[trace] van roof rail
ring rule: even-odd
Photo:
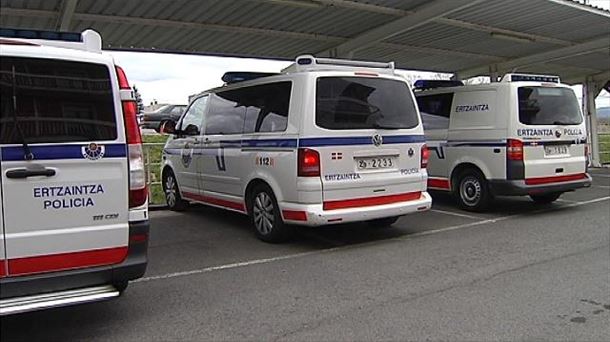
[[[6,38],[23,39],[35,44],[40,45],[75,49],[101,53],[102,48],[101,37],[98,32],[88,29],[81,33],[75,32],[48,31],[42,30],[21,29],[7,28],[0,28],[0,37]]]
[[[422,90],[438,88],[464,86],[464,82],[457,80],[426,80],[422,79],[418,80],[414,83],[414,90]]]
[[[225,85],[228,85],[236,83],[255,79],[259,78],[272,76],[279,75],[278,73],[260,72],[246,72],[238,71],[236,72],[226,72],[221,78]]]
[[[501,82],[513,82],[526,81],[541,82],[560,83],[560,79],[559,76],[549,75],[524,74],[514,73],[507,73],[502,77]]]
[[[357,68],[362,69],[375,69],[376,72],[381,72],[394,74],[395,66],[395,62],[382,62],[360,61],[343,59],[325,58],[316,57],[312,55],[299,55],[293,64],[282,70],[282,73],[290,73],[307,71],[346,70]]]

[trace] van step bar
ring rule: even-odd
[[[58,307],[91,302],[117,297],[121,294],[116,288],[111,285],[100,286],[71,290],[30,296],[11,298],[0,300],[0,316]]]

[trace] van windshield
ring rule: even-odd
[[[576,125],[582,123],[583,119],[580,113],[579,105],[576,97],[574,93],[571,89],[563,88],[539,87],[520,87],[518,90],[519,112],[519,119],[521,123],[528,125]]]
[[[117,125],[115,117],[113,95],[108,66],[100,64],[37,58],[2,57],[0,65],[0,143],[20,143],[21,139],[16,128],[20,128],[28,143],[48,143],[82,141],[113,140],[117,139]]]
[[[321,77],[317,79],[316,98],[316,124],[322,128],[338,130],[349,129],[403,129],[416,127],[419,123],[416,108],[408,87],[405,82],[387,79],[358,77]]]

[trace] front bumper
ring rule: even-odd
[[[63,271],[44,273],[26,276],[9,277],[0,279],[0,305],[3,309],[12,302],[18,302],[23,303],[23,297],[31,297],[38,301],[43,297],[47,299],[49,303],[56,302],[61,303],[66,302],[61,300],[66,293],[82,291],[83,295],[91,296],[92,292],[86,290],[98,288],[115,285],[119,286],[126,282],[143,276],[147,266],[147,256],[148,238],[134,243],[130,243],[127,258],[120,264]],[[148,236],[150,223],[146,220],[129,224],[129,236]],[[107,296],[112,297],[110,289],[106,295],[99,295],[102,297]],[[62,305],[46,305],[39,308],[45,308]],[[85,302],[74,299],[73,303]]]
[[[524,180],[491,180],[489,183],[491,192],[495,195],[505,196],[522,195],[533,195],[549,193],[560,193],[572,191],[577,189],[590,187],[592,183],[592,179],[588,173],[584,179],[572,181],[552,183],[539,185],[527,185]]]
[[[328,210],[324,210],[322,204],[302,204],[287,202],[279,203],[283,211],[304,212],[306,220],[295,220],[287,219],[284,214],[284,222],[291,224],[295,224],[307,226],[316,226],[366,221],[371,220],[405,215],[430,210],[432,203],[432,197],[426,192],[422,192],[420,199],[414,200],[387,204],[344,209]]]

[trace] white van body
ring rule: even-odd
[[[170,208],[177,209],[172,182],[177,182],[178,201],[198,202],[256,216],[257,190],[264,189],[271,199],[267,204],[274,204],[274,213],[263,213],[271,223],[315,226],[368,220],[378,225],[392,224],[399,216],[429,209],[432,201],[426,190],[427,173],[421,159],[422,151],[426,152],[422,125],[411,90],[405,79],[394,73],[393,64],[317,59],[311,56],[300,56],[293,66],[276,75],[235,83],[202,93],[194,99],[176,127],[177,131],[169,139],[164,150],[162,174],[164,187]],[[394,118],[399,128],[372,127],[375,113]],[[260,231],[254,221],[257,235],[265,241],[278,240],[286,234]],[[197,126],[191,133],[186,133],[188,123]]]
[[[500,82],[487,84],[432,88],[415,92],[424,124],[430,155],[428,185],[430,189],[454,192],[464,208],[475,210],[483,209],[494,195],[530,195],[535,201],[545,203],[554,201],[561,193],[591,185],[591,179],[587,172],[586,140],[587,136],[585,122],[573,90],[569,86],[560,84],[558,77],[529,75],[506,74]]]
[[[118,296],[130,280],[143,276],[147,262],[146,251],[149,225],[139,131],[129,130],[135,124],[136,129],[135,111],[125,110],[136,105],[126,79],[120,80],[119,70],[110,56],[101,54],[101,40],[96,32],[89,30],[79,34],[15,30],[3,30],[2,34],[13,33],[8,38],[0,37],[1,80],[0,153],[1,166],[0,217],[0,315],[93,301]],[[54,40],[20,38],[25,32],[27,36],[53,36]]]

